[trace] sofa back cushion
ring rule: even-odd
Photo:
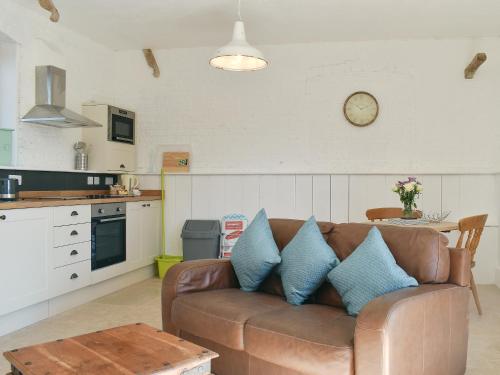
[[[286,219],[269,219],[269,224],[270,224],[274,239],[279,250],[281,252],[284,248],[292,239],[305,222],[304,220]],[[259,289],[264,292],[281,296],[285,296],[280,276],[272,272],[262,284]],[[333,228],[333,223],[319,221],[317,224],[325,240],[327,240],[330,232]]]
[[[397,264],[401,267],[411,276],[415,277],[419,283],[442,283],[447,282],[449,276],[450,260],[448,245],[448,239],[443,235],[429,228],[405,228],[379,225],[379,228],[385,241],[396,260]],[[317,222],[320,230],[327,242],[334,250],[341,261],[351,254],[365,238],[372,225],[355,223],[337,224],[326,222]],[[269,219],[270,226],[276,243],[280,251],[286,246],[303,224],[304,220],[282,219]],[[330,282],[326,281],[311,298],[309,302],[339,307],[343,306],[340,296]],[[261,285],[260,290],[264,292],[285,297],[284,296],[281,278],[273,272]]]
[[[281,252],[287,244],[292,240],[295,235],[305,222],[304,220],[286,219],[269,219],[269,224],[270,224],[274,239],[278,248]],[[327,240],[331,231],[333,230],[334,224],[329,222],[324,222],[318,221],[317,224],[325,240]]]
[[[444,235],[429,228],[404,228],[386,225],[378,226],[384,240],[391,251],[398,265],[420,283],[443,283],[448,281],[450,265],[448,239]],[[341,261],[348,257],[366,237],[372,225],[355,223],[335,224],[333,229],[330,233],[327,242],[336,252]]]

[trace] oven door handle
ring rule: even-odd
[[[123,220],[126,220],[126,218],[125,216],[121,216],[119,217],[111,218],[99,219],[98,222],[99,223],[111,222]]]
[[[126,142],[131,143],[134,141],[132,139],[118,136],[113,137],[117,140]]]

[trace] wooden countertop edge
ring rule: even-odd
[[[56,207],[59,206],[87,205],[92,204],[113,203],[124,202],[133,202],[144,201],[161,200],[161,195],[146,195],[148,194],[134,197],[129,197],[94,199],[86,199],[64,200],[52,199],[48,200],[36,199],[30,199],[18,201],[0,203],[0,210],[31,208]]]

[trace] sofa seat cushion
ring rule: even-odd
[[[245,327],[245,350],[253,357],[305,374],[352,374],[354,367],[353,341],[354,337],[355,319],[347,315],[345,310],[329,306],[310,304],[307,305],[295,306],[290,305],[285,308],[256,315],[249,320]]]
[[[202,338],[208,339],[235,350],[243,350],[243,331],[246,321],[253,316],[288,306],[287,302],[280,297],[256,292],[245,292],[238,289],[233,288],[229,289],[214,290],[187,294],[175,298],[172,305],[172,322],[176,328]]]

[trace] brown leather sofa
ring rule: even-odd
[[[242,292],[229,260],[205,260],[184,262],[170,269],[163,282],[162,295],[163,329],[221,354],[213,363],[213,371],[218,375],[262,374],[283,375],[314,374],[401,375],[416,374],[429,375],[464,374],[466,365],[468,334],[468,310],[470,263],[468,252],[462,249],[449,249],[447,237],[429,228],[420,229],[379,226],[383,236],[399,265],[419,281],[420,286],[396,291],[377,298],[366,305],[357,318],[347,315],[339,296],[330,283],[325,282],[306,305],[294,306],[285,302],[280,278],[273,274],[263,283],[259,292]],[[340,259],[344,259],[362,242],[371,226],[364,224],[337,224],[321,222],[319,226],[324,237]],[[270,222],[275,240],[280,250],[291,240],[304,221],[273,218]]]

